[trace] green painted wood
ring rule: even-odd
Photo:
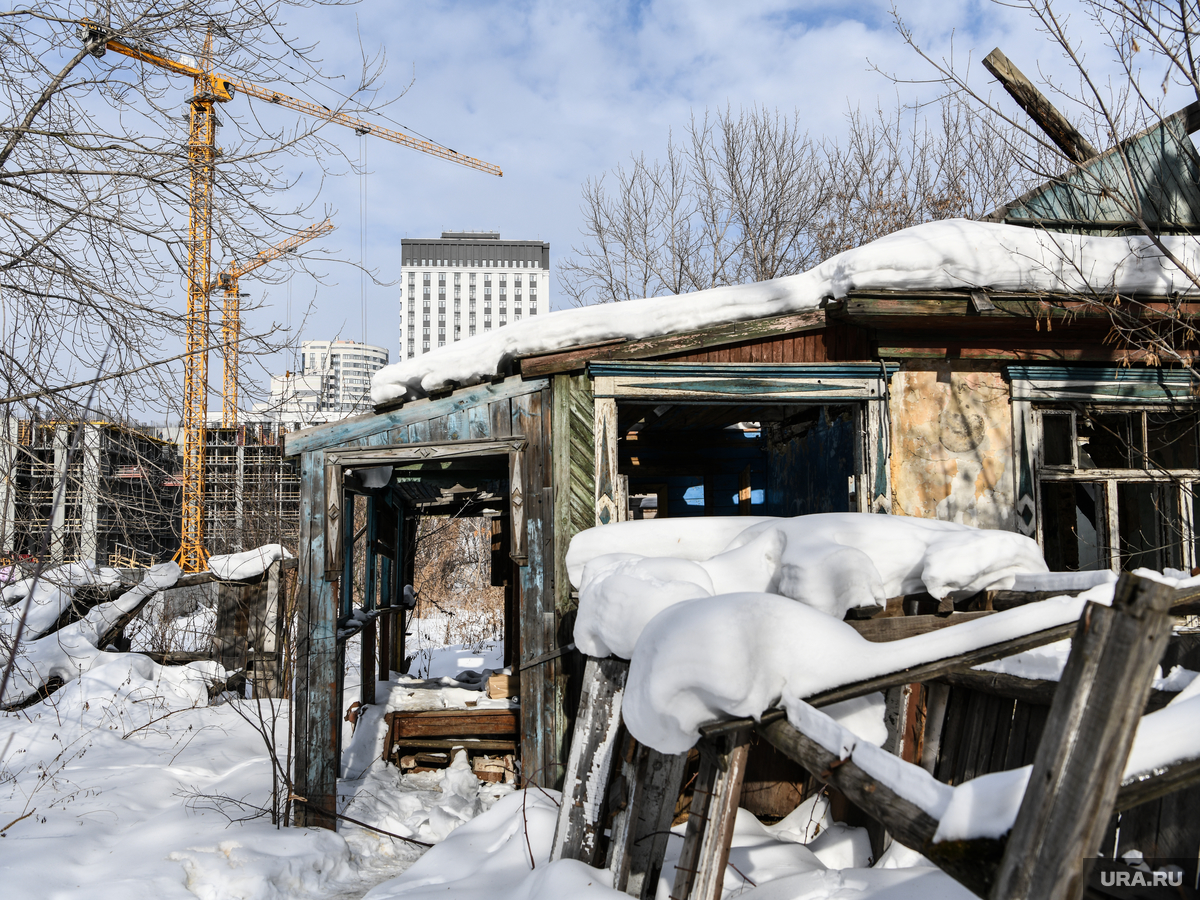
[[[298,614],[296,680],[298,689],[294,700],[295,792],[307,802],[295,804],[294,820],[298,826],[313,825],[334,829],[336,820],[329,813],[335,812],[337,767],[336,745],[340,713],[336,698],[337,668],[335,586],[324,579],[324,453],[304,453],[301,460],[302,481],[298,572],[296,604]]]
[[[540,392],[548,383],[547,379],[522,380],[518,375],[499,383],[478,385],[460,389],[445,397],[413,401],[396,408],[383,408],[377,413],[351,418],[286,435],[284,447],[286,456],[305,452],[348,444],[401,425],[435,419],[478,406],[487,405],[495,401]]]
[[[1087,367],[1013,365],[1005,367],[1006,375],[1012,383],[1014,400],[1085,400],[1089,402],[1128,402],[1173,404],[1183,402],[1194,402],[1196,383],[1189,372],[1155,367]]]
[[[572,536],[594,525],[594,473],[593,402],[590,379],[583,375],[560,374],[554,377],[552,385],[552,481],[554,489],[554,572],[561,576],[555,580],[555,607],[560,617],[574,608],[569,580],[565,576],[565,558]]]
[[[1008,224],[1043,224],[1049,227],[1103,233],[1134,228],[1134,211],[1139,212],[1147,222],[1161,232],[1185,227],[1194,228],[1200,221],[1200,158],[1188,135],[1186,115],[1181,112],[1024,195],[998,212]]]

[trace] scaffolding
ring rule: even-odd
[[[269,422],[247,422],[231,428],[210,424],[206,431],[206,450],[204,506],[206,545],[210,553],[219,554],[237,552],[270,543],[281,543],[294,548],[299,530],[300,479],[295,461],[282,456],[284,428]]]
[[[49,534],[47,561],[53,563],[88,560],[102,566],[143,567],[171,559],[181,541],[182,459],[177,443],[160,438],[152,428],[98,419],[90,421],[19,420],[8,434],[0,527],[0,560],[30,560],[38,557]],[[299,528],[299,475],[294,462],[282,456],[283,428],[275,424],[251,422],[227,429],[212,425],[207,430],[204,508],[206,540],[212,553],[232,553],[269,543],[282,543],[294,548]],[[63,501],[55,508],[55,495],[61,480],[64,484]]]
[[[5,517],[0,555],[15,559],[36,559],[44,553],[49,562],[88,560],[107,566],[113,558],[129,558],[133,547],[144,564],[167,558],[178,544],[180,492],[171,475],[180,467],[176,445],[130,425],[100,419],[88,421],[20,421],[6,486],[11,495],[4,505]],[[62,486],[62,503],[55,504],[60,482]]]

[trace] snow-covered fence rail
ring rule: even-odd
[[[676,873],[673,900],[718,897],[729,847],[726,832],[737,806],[746,740],[752,728],[822,782],[832,785],[881,824],[902,843],[926,854],[957,880],[985,896],[1002,861],[1017,807],[1007,810],[1003,832],[950,840],[938,833],[955,790],[918,767],[872,745],[824,743],[795,726],[797,703],[810,710],[901,685],[959,678],[1055,704],[1040,746],[1042,775],[1065,785],[1082,777],[1088,785],[1065,787],[1039,815],[1068,820],[1074,827],[1060,827],[1054,852],[1024,865],[1019,877],[1047,883],[1070,852],[1081,858],[1079,847],[1098,843],[1112,809],[1123,810],[1200,781],[1200,760],[1166,759],[1137,772],[1124,770],[1130,742],[1153,692],[1151,710],[1162,707],[1167,691],[1152,692],[1153,675],[1170,629],[1167,613],[1189,612],[1200,599],[1200,591],[1175,591],[1153,581],[1126,575],[1118,586],[1113,608],[1090,602],[1080,618],[1021,635],[1012,628],[968,628],[946,644],[959,651],[796,698],[758,717],[715,722],[700,729],[701,766],[682,856]],[[657,752],[630,739],[621,753],[582,753],[610,742],[620,715],[624,660],[590,661],[592,677],[615,682],[585,693],[565,786],[567,797],[555,842],[555,855],[603,864],[593,838],[606,824],[600,806],[614,775],[621,781],[609,857],[617,889],[643,897],[658,879],[665,842],[653,840],[668,828],[683,769],[682,757]],[[972,671],[973,666],[1060,640],[1076,633],[1075,666],[1090,665],[1086,680],[1066,672],[1059,683]],[[970,792],[998,784],[1010,795],[1021,796],[1028,767],[967,782]],[[1129,634],[1117,639],[1096,624],[1116,616],[1127,630],[1150,629],[1145,652],[1132,653]],[[927,621],[890,627],[893,634],[911,636],[946,627],[926,616],[909,616]],[[915,802],[884,775],[895,772],[898,785],[922,784],[927,803]],[[1114,646],[1079,650],[1081,639],[1091,640],[1101,631]],[[954,613],[948,626],[980,617]],[[649,812],[639,798],[654,795],[657,809]],[[1098,776],[1092,772],[1097,752],[1105,761]],[[1152,609],[1138,611],[1136,602],[1151,603]],[[1006,597],[1005,606],[1016,607],[1016,597]],[[638,848],[655,847],[649,859]],[[895,659],[912,659],[901,651]]]

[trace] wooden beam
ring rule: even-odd
[[[757,727],[757,731],[778,750],[802,766],[821,782],[835,788],[849,800],[877,820],[901,844],[926,855],[951,876],[977,894],[986,894],[990,883],[989,871],[998,861],[1004,842],[995,842],[993,848],[981,843],[971,849],[982,854],[980,860],[973,860],[965,853],[961,859],[952,854],[939,853],[932,841],[940,823],[923,810],[865,772],[850,757],[844,760],[795,728],[784,718]]]
[[[993,614],[991,610],[975,612],[957,612],[947,616],[927,615],[903,616],[888,616],[876,618],[846,620],[862,637],[873,642],[888,642],[918,635]]]
[[[613,873],[614,889],[644,900],[651,900],[655,897],[670,833],[670,828],[686,768],[687,754],[667,755],[630,739],[635,745],[626,778],[627,803],[614,820],[611,843],[612,851],[609,867]]]
[[[521,361],[521,372],[524,377],[544,376],[583,368],[589,360],[632,360],[686,353],[733,344],[818,330],[826,326],[825,312],[821,310],[718,325],[695,331],[631,340],[610,340],[563,351],[527,357]]]
[[[699,744],[700,763],[682,849],[670,900],[720,900],[749,748],[750,726],[712,738],[702,738]]]
[[[396,401],[378,406],[373,413],[344,419],[325,425],[286,434],[284,440],[284,454],[290,456],[309,451],[346,447],[397,427],[424,422],[500,401],[539,392],[545,385],[546,381],[535,379],[526,380],[519,376],[512,376],[499,383],[487,383],[459,389],[447,396],[435,399]]]
[[[584,671],[579,711],[567,763],[563,797],[551,850],[551,860],[563,858],[580,860],[591,865],[603,865],[603,859],[598,857],[600,842],[606,824],[603,818],[603,803],[616,756],[621,720],[621,706],[629,665],[627,660],[610,657],[605,659],[588,658]]]
[[[1118,580],[1111,608],[1089,603],[1079,621],[1070,655],[1034,760],[1032,775],[989,895],[994,900],[1016,897],[1035,897],[1055,900],[1079,897],[1084,857],[1096,856],[1115,803],[1125,765],[1172,625],[1168,611],[1176,592],[1168,586],[1127,573]]]
[[[1084,163],[1100,154],[998,48],[995,48],[983,61],[984,67],[999,80],[1004,88],[1063,152],[1069,159],[1078,164]]]

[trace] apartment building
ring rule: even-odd
[[[440,239],[402,239],[402,250],[400,316],[400,358],[412,358],[440,346],[497,329],[526,317],[549,311],[550,244],[545,242],[526,240],[502,240],[499,232],[443,232]]]

